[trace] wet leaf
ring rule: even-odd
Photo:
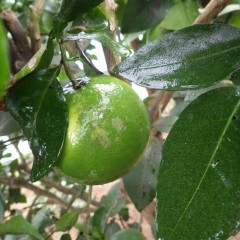
[[[62,216],[60,218],[56,223],[56,227],[57,231],[67,231],[73,227],[76,223],[78,219],[79,213],[79,211],[77,210],[73,210],[71,211],[70,211],[66,213]]]
[[[113,52],[123,58],[130,56],[131,52],[129,48],[120,43],[113,40],[110,35],[105,32],[106,31],[100,31],[102,32],[89,33],[85,33],[73,34],[66,36],[65,40],[69,41],[70,40],[75,41],[81,39],[97,40],[98,41],[108,48]]]
[[[15,216],[13,217],[9,220],[1,224],[0,225],[0,234],[28,234],[36,238],[37,239],[42,240],[43,238],[39,233],[36,228],[27,221],[23,217],[19,215],[20,216]]]
[[[240,60],[239,56],[240,52],[240,30],[224,24],[202,24],[189,27],[167,34],[160,39],[146,45],[139,50],[134,56],[124,60],[114,69],[115,73],[139,85],[156,89],[179,90],[196,89],[206,87],[224,79],[230,75],[234,70],[240,66]]]
[[[19,124],[24,134],[28,140],[34,156],[34,160],[31,175],[31,181],[38,181],[53,165],[56,162],[61,150],[65,137],[66,132],[68,115],[67,112],[67,107],[62,89],[57,79],[57,76],[59,72],[59,68],[53,68],[53,69],[34,72],[28,75],[12,87],[6,97],[6,104],[9,111]]]
[[[239,143],[240,127],[240,94],[239,90],[231,87],[224,87],[209,91],[201,95],[187,106],[180,115],[178,120],[173,127],[163,147],[163,156],[160,167],[157,190],[157,205],[158,213],[157,217],[158,229],[158,238],[167,240],[180,239],[178,240],[195,239],[226,239],[232,234],[239,230],[240,208],[239,202],[240,198],[240,177],[239,173],[240,169],[239,161],[240,151]]]
[[[174,1],[170,0],[148,0],[150,1],[142,0],[128,0],[125,9],[122,22],[121,25],[121,29],[122,33],[139,32],[155,26],[162,20],[165,15],[167,10],[170,8]]]
[[[124,186],[130,198],[137,209],[140,212],[149,204],[152,202],[155,197],[156,193],[156,189],[157,179],[158,170],[161,158],[162,143],[159,140],[155,139],[150,141],[146,150],[142,158],[135,168],[123,177]]]

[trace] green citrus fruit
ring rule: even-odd
[[[129,85],[115,78],[108,76],[98,76],[90,79],[85,86],[77,90],[72,90],[65,95],[69,110],[69,124],[65,141],[60,157],[56,164],[56,170],[66,177],[76,182],[89,185],[106,183],[114,180],[126,173],[137,163],[145,148],[149,138],[149,130],[150,128],[148,114],[146,109],[139,97]]]

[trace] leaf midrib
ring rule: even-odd
[[[30,138],[30,142],[32,143],[33,138],[33,134],[34,130],[36,127],[36,121],[38,117],[39,112],[43,102],[43,100],[47,92],[49,86],[52,82],[55,77],[55,76],[58,71],[58,67],[52,76],[51,77],[51,81],[50,79],[49,83],[43,92],[42,96],[39,102],[39,108],[38,106],[37,110],[34,115],[34,121],[33,121],[31,133]]]
[[[240,46],[237,46],[230,48],[213,53],[206,56],[203,56],[194,58],[194,61],[197,61],[205,59],[212,58],[214,56],[222,55],[223,54],[225,55],[227,53],[237,49],[240,48]],[[164,64],[152,66],[140,66],[136,68],[141,69],[149,69],[147,70],[152,69],[159,68],[163,67],[170,66],[177,64],[181,64],[183,61],[184,60],[186,61],[187,58],[183,59],[183,57],[181,61],[176,61]],[[126,68],[129,69],[135,69],[133,68]],[[206,50],[205,48],[204,50]]]
[[[207,173],[216,155],[219,148],[222,143],[224,136],[226,133],[234,115],[236,113],[240,106],[240,100],[239,100],[233,110],[231,115],[230,115],[225,127],[224,128],[222,133],[219,139],[211,157],[209,162],[204,173],[203,174],[202,178],[200,180],[198,185],[186,207],[183,212],[175,226],[172,230],[172,232],[171,236],[172,236],[174,232],[180,223],[188,209],[198,193],[203,181],[204,180]]]

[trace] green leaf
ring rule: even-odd
[[[72,239],[70,235],[67,233],[65,235],[64,233],[61,237],[61,240],[71,240]]]
[[[67,23],[81,16],[82,14],[99,5],[104,0],[90,0],[92,1],[86,0],[80,0],[82,1],[76,0],[63,0],[60,9],[58,13],[53,20],[53,31],[56,37],[60,39],[62,32],[67,25]]]
[[[59,11],[58,13],[58,17],[62,20],[60,21],[71,21],[78,17],[82,14],[86,12],[90,9],[95,7],[99,5],[104,0],[90,0],[92,1],[86,0],[80,0],[82,1],[76,0],[63,0]]]
[[[98,7],[96,7],[85,13],[81,16],[73,21],[73,23],[71,29],[67,32],[74,33],[78,33],[82,31],[86,32],[90,32],[101,31],[107,28],[109,24],[108,25],[108,21],[105,16],[101,9]]]
[[[123,17],[123,19],[121,25],[121,29],[122,33],[139,32],[155,26],[162,20],[166,13],[166,12],[171,6],[173,2],[172,0],[147,0],[149,1],[143,0],[128,0]]]
[[[6,205],[5,204],[5,200],[2,192],[0,189],[0,224],[3,222],[4,218],[5,209]]]
[[[97,40],[116,54],[123,58],[130,56],[131,52],[129,48],[120,43],[113,40],[110,35],[105,32],[106,31],[100,31],[102,32],[88,33],[70,34],[64,39],[67,41],[75,41],[81,39]]]
[[[51,216],[51,210],[48,208],[43,207],[36,213],[32,219],[32,223],[40,232],[44,231],[45,228],[53,224],[53,222],[50,216]]]
[[[56,223],[56,230],[59,231],[66,231],[72,228],[76,223],[78,219],[79,213],[79,211],[77,210],[73,210],[71,211],[70,211],[66,213],[62,216],[59,219]]]
[[[146,150],[142,158],[135,168],[123,177],[124,186],[130,198],[137,209],[140,213],[148,204],[150,204],[154,198],[156,194],[156,190],[157,178],[158,170],[161,158],[161,145],[162,145],[160,141],[156,139],[150,141]]]
[[[107,195],[102,197],[101,201],[100,206],[105,208],[109,216],[112,217],[118,213],[121,209],[126,207],[125,199],[121,198],[120,191],[120,186],[121,188],[120,182],[118,182],[111,188]]]
[[[104,234],[104,239],[109,240],[110,237],[117,232],[121,230],[121,228],[118,223],[117,223],[113,220],[109,223],[108,223],[105,229]]]
[[[101,236],[103,234],[107,220],[107,216],[106,209],[103,207],[101,207],[97,209],[94,214],[92,221],[92,225],[94,232],[95,232],[99,235]]]
[[[120,231],[119,231],[110,237],[109,240],[128,240],[126,239],[131,240],[129,239],[134,240],[146,240],[146,239],[142,234],[142,233],[135,229],[130,228],[128,229],[124,229]]]
[[[51,37],[50,36],[48,40],[38,51],[29,61],[20,71],[16,73],[11,81],[12,81],[14,85],[15,83],[23,78],[29,74],[34,71],[37,71],[43,69],[48,68],[52,60],[54,53],[54,46],[53,41]]]
[[[8,83],[10,79],[9,61],[8,50],[7,52],[8,47],[7,42],[7,37],[3,27],[1,19],[0,20],[0,57],[1,61],[0,68],[0,100],[1,102],[1,98],[5,95],[5,90]]]
[[[25,196],[21,194],[21,192],[20,188],[9,188],[9,194],[8,198],[10,199],[8,199],[10,203],[26,203],[26,198]]]
[[[57,80],[57,76],[59,72],[59,68],[53,68],[53,69],[34,72],[28,75],[12,87],[6,97],[6,104],[11,114],[19,124],[30,144],[34,156],[34,160],[31,175],[31,181],[38,181],[53,165],[56,162],[61,150],[65,137],[68,118],[67,107],[61,86]]]
[[[179,30],[165,35],[160,39],[146,45],[139,50],[134,56],[124,60],[114,69],[115,73],[139,85],[151,88],[173,90],[182,90],[202,88],[213,84],[229,76],[234,70],[240,66],[240,30],[225,24],[204,24],[200,25],[196,25]]]
[[[37,239],[42,240],[43,238],[39,233],[36,228],[27,221],[21,216],[14,216],[9,220],[1,224],[0,225],[0,234],[28,234],[36,238]]]
[[[225,87],[209,91],[201,95],[186,107],[180,115],[178,120],[173,127],[163,147],[163,158],[160,165],[157,190],[157,208],[158,238],[167,240],[180,239],[178,240],[195,239],[226,239],[232,234],[236,233],[239,229],[240,207],[239,203],[240,197],[240,185],[239,164],[240,148],[239,144],[240,126],[240,90],[230,87]]]
[[[192,25],[194,21],[197,17],[199,13],[198,12],[198,6],[197,1],[190,0],[182,1],[184,0],[180,0],[175,3],[173,7],[170,8],[166,15],[161,24],[162,27],[167,29],[174,30],[180,29],[188,26]]]

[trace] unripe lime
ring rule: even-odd
[[[129,85],[115,78],[108,76],[92,77],[87,84],[80,89],[71,91],[66,94],[66,99],[69,110],[69,124],[65,141],[60,157],[56,165],[56,170],[66,177],[76,182],[84,184],[103,184],[114,180],[120,177],[133,168],[141,156],[145,148],[149,138],[149,130],[150,128],[148,114],[145,106],[139,97]]]

